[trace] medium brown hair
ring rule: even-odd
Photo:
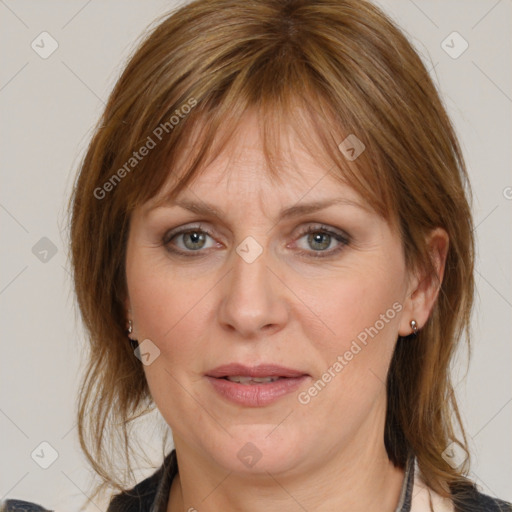
[[[462,469],[452,468],[441,455],[452,440],[468,451],[450,376],[450,363],[461,338],[469,339],[470,314],[473,298],[474,245],[467,176],[461,149],[440,97],[420,57],[397,26],[375,6],[362,0],[258,0],[198,0],[182,7],[158,23],[131,57],[110,98],[81,165],[71,201],[71,253],[77,299],[89,340],[88,360],[79,395],[78,430],[82,449],[103,483],[119,490],[126,488],[114,471],[113,452],[122,446],[129,467],[129,453],[133,447],[127,431],[133,420],[154,408],[141,363],[134,355],[126,334],[126,295],[125,256],[132,210],[157,195],[170,177],[180,174],[170,195],[178,195],[230,139],[245,111],[256,110],[262,122],[265,152],[271,176],[279,179],[279,166],[275,164],[279,127],[289,124],[318,158],[325,158],[333,164],[325,170],[356,189],[377,211],[400,231],[407,267],[433,272],[425,239],[436,226],[446,230],[450,240],[444,279],[429,319],[416,337],[399,338],[388,373],[385,445],[391,462],[403,468],[409,453],[414,453],[428,486],[447,497],[451,487],[467,482]],[[352,133],[366,146],[357,160],[348,159],[337,146]],[[194,157],[186,169],[177,165],[184,146],[194,138]],[[144,146],[148,149],[140,159],[133,154]]]

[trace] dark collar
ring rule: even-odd
[[[172,450],[165,458],[163,465],[160,469],[162,471],[160,480],[156,489],[155,494],[154,502],[148,512],[166,512],[170,493],[171,485],[174,478],[178,473],[178,469],[176,451]]]

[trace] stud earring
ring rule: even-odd
[[[127,330],[128,334],[131,334],[133,331],[132,321],[131,318],[128,322],[128,328]]]
[[[410,325],[412,329],[414,335],[416,335],[418,331],[418,329],[417,322],[415,320],[411,320]]]

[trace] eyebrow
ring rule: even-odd
[[[338,197],[330,199],[298,204],[285,208],[279,213],[278,218],[284,219],[288,219],[316,212],[327,208],[334,205],[344,205],[353,206],[369,212],[368,208],[357,202]],[[186,199],[183,199],[167,203],[168,206],[177,206],[199,215],[210,216],[214,217],[220,220],[223,216],[222,212],[214,206],[205,202],[198,202]]]

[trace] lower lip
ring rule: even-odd
[[[260,407],[268,405],[276,401],[282,397],[296,390],[309,376],[304,376],[292,378],[281,378],[273,382],[254,384],[242,384],[222,378],[217,378],[206,376],[216,392],[228,400],[237,404],[249,407]]]

